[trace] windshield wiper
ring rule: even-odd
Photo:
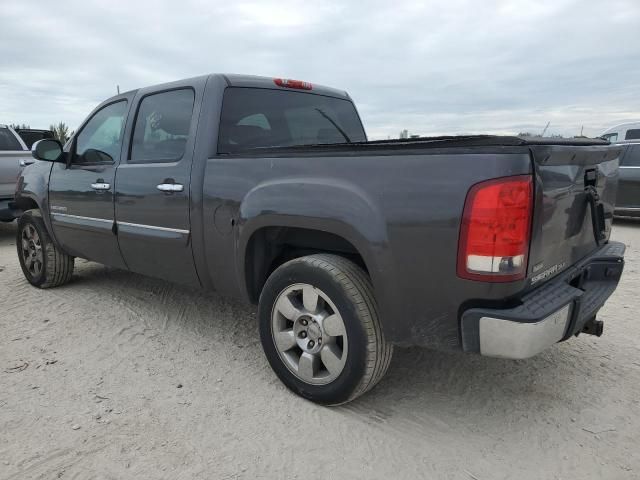
[[[342,136],[343,136],[347,143],[352,143],[351,139],[348,136],[344,130],[338,125],[336,121],[331,118],[328,114],[321,109],[319,108],[315,108],[315,110],[319,113],[331,123]]]

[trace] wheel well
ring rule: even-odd
[[[267,279],[274,270],[287,261],[304,256],[317,253],[333,253],[349,259],[368,272],[364,259],[352,243],[340,236],[324,231],[303,228],[285,227],[265,227],[255,232],[250,239],[247,248],[245,258],[245,278],[247,291],[252,302],[257,303],[262,289]]]

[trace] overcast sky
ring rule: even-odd
[[[640,120],[640,0],[466,1],[417,2],[399,1],[272,1],[146,0],[112,1],[62,0],[2,0],[0,11],[0,123],[26,123],[35,128],[47,128],[51,122],[65,121],[73,130],[96,104],[115,93],[117,83],[122,91],[211,72],[243,73],[301,79],[348,90],[356,101],[370,138],[396,137],[403,127],[416,134],[497,133],[540,132],[550,120],[549,132],[575,136],[584,124],[585,135],[597,135],[606,127],[625,121]]]

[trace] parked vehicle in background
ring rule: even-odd
[[[19,128],[14,130],[18,134],[25,144],[28,149],[31,149],[32,145],[37,141],[44,139],[51,139],[55,138],[54,134],[51,130],[31,129],[25,129]]]
[[[634,122],[617,125],[606,130],[600,137],[607,140],[613,144],[620,145],[624,150],[620,158],[619,179],[618,189],[616,197],[615,212],[615,216],[640,217],[640,122]]]
[[[25,169],[17,185],[16,204],[25,211],[18,222],[17,253],[25,277],[34,287],[47,288],[65,284],[72,276],[75,256],[158,278],[220,291],[259,304],[259,328],[263,349],[274,371],[286,386],[303,397],[324,404],[344,403],[366,392],[380,380],[388,368],[394,346],[417,346],[517,359],[531,357],[547,347],[581,333],[601,335],[602,323],[595,315],[615,289],[623,269],[624,244],[610,241],[620,148],[600,139],[567,139],[472,136],[426,138],[368,142],[356,108],[346,92],[301,81],[217,74],[122,93],[98,105],[64,148],[56,140],[41,140],[34,145],[34,156],[42,161]]]
[[[616,198],[615,214],[618,216],[640,217],[640,140],[635,143],[627,142],[624,145],[624,151],[620,161],[618,190]]]
[[[640,142],[640,122],[633,122],[618,125],[607,129],[600,137],[612,143],[635,142]]]
[[[0,221],[11,221],[15,219],[17,214],[13,204],[16,183],[21,170],[24,166],[34,163],[33,157],[23,141],[15,131],[10,127],[6,125],[0,124]]]

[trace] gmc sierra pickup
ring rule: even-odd
[[[345,403],[372,388],[387,371],[394,346],[414,345],[516,359],[526,358],[580,333],[601,335],[602,325],[595,315],[616,287],[622,273],[624,245],[609,241],[621,149],[602,140],[566,140],[487,136],[444,137],[369,142],[353,102],[344,91],[293,80],[215,74],[119,94],[96,107],[64,148],[56,140],[44,139],[34,144],[33,155],[43,161],[24,169],[18,184],[15,202],[24,212],[18,223],[17,253],[25,278],[39,288],[57,287],[71,280],[75,256],[151,276],[218,291],[258,304],[260,337],[268,361],[283,383],[301,396],[323,404]]]

